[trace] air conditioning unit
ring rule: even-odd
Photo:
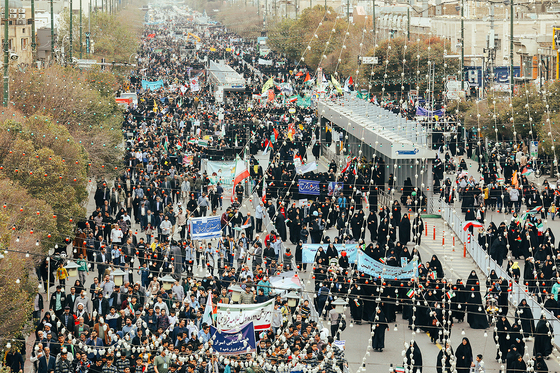
[[[16,25],[26,25],[26,20],[24,19],[17,19],[16,21]]]

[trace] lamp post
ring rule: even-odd
[[[116,269],[116,270],[112,272],[113,280],[116,286],[121,286],[124,282],[124,276],[127,274],[119,268]]]
[[[514,25],[513,21],[514,15],[514,7],[513,0],[509,0],[510,4],[510,89],[511,95],[513,98],[514,88],[514,69],[513,52],[514,44],[513,46],[514,29]]]
[[[175,278],[174,278],[168,274],[162,278],[161,279],[162,283],[163,282],[162,286],[164,290],[170,290],[175,282],[176,281]]]
[[[69,3],[70,12],[69,27],[69,51],[68,55],[69,57],[70,63],[72,63],[73,45],[73,4],[72,0],[70,0]]]
[[[34,63],[36,56],[36,46],[35,25],[35,0],[31,0],[31,33],[32,37],[31,40],[32,56],[32,60]]]
[[[243,292],[243,290],[240,286],[236,284],[233,284],[229,286],[228,290],[232,292],[232,296],[231,298],[232,302],[236,303],[239,302],[241,293]]]
[[[9,69],[8,71],[9,57],[8,45],[9,39],[9,26],[8,28],[9,20],[9,1],[5,0],[4,11],[4,46],[3,44],[4,50],[4,77],[3,75],[4,83],[3,106],[6,107],[8,106],[9,94],[9,75],[8,77]]]
[[[344,312],[344,308],[347,304],[347,302],[343,299],[339,297],[339,298],[330,303],[334,306],[335,306],[335,311],[338,313],[342,313]]]
[[[461,72],[460,70],[461,78],[461,90],[464,90],[464,38],[464,0],[461,0],[461,13],[460,11],[461,17]]]
[[[68,277],[77,277],[78,275],[78,268],[80,268],[80,265],[79,265],[73,261],[69,261],[64,268],[66,269],[68,273]]]
[[[54,13],[53,0],[50,0],[50,6],[51,26],[51,60],[54,59],[54,42],[55,44],[54,35]]]
[[[300,298],[301,297],[294,292],[289,292],[286,297],[288,301],[288,305],[291,309],[292,308],[296,307],[297,304]]]
[[[80,59],[82,59],[83,48],[82,37],[82,30],[83,32],[82,25],[82,0],[80,0],[79,5],[80,3],[80,7],[79,24],[79,30],[80,36],[79,34],[80,48]]]

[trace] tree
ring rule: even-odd
[[[69,134],[77,143],[82,145],[88,160],[90,176],[101,177],[111,177],[122,163],[122,111],[115,102],[114,93],[119,87],[118,79],[109,71],[102,72],[97,68],[82,72],[74,68],[55,66],[40,70],[33,69],[26,72],[14,72],[11,87],[12,98],[16,109],[21,111],[26,117],[43,116],[51,117],[53,121],[66,127]]]
[[[36,293],[38,284],[33,272],[35,267],[42,259],[46,245],[36,245],[37,240],[42,241],[52,242],[45,232],[54,231],[56,226],[56,221],[52,218],[53,212],[46,202],[36,199],[29,195],[21,185],[0,175],[0,200],[5,202],[0,208],[0,245],[4,258],[0,260],[0,314],[0,335],[4,339],[9,339],[21,331],[28,324],[33,308],[33,297]],[[4,248],[20,251],[20,253],[4,252]],[[29,257],[24,253],[30,253]]]
[[[453,75],[460,79],[459,68],[459,60],[454,59],[444,60],[444,50],[449,48],[449,41],[435,37],[426,37],[414,42],[408,41],[406,37],[382,40],[377,47],[370,49],[366,56],[376,56],[380,62],[376,65],[372,65],[371,69],[362,69],[362,79],[371,81],[372,91],[377,93],[382,92],[383,86],[386,92],[407,92],[411,89],[419,88],[419,95],[425,96],[429,72],[429,66],[433,68],[435,73],[431,74],[434,78],[435,88],[433,93],[441,95],[444,91],[444,83],[448,75]]]

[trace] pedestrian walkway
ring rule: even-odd
[[[424,218],[425,229],[423,235],[420,247],[420,253],[424,262],[429,261],[432,255],[436,255],[442,264],[446,277],[454,282],[458,279],[466,280],[473,269],[476,271],[481,283],[481,290],[483,294],[486,290],[486,276],[474,262],[472,258],[466,250],[463,243],[454,235],[450,228],[442,218]]]

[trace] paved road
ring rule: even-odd
[[[413,338],[418,344],[422,352],[425,372],[435,372],[436,357],[442,346],[430,342],[429,336],[422,332],[417,333],[408,329],[408,322],[398,314],[396,323],[391,325],[386,334],[386,349],[382,352],[371,351],[371,333],[370,324],[354,325],[350,322],[349,310],[347,313],[348,327],[341,335],[341,339],[346,341],[346,355],[351,372],[356,372],[364,364],[367,371],[378,368],[380,372],[387,372],[392,363],[393,367],[402,366],[403,354],[405,343],[410,343]],[[430,258],[432,254],[437,254],[442,263],[447,276],[453,281],[459,278],[466,278],[473,268],[478,270],[469,256],[464,258],[461,244],[457,241],[455,247],[447,231],[445,245],[442,245],[442,237],[445,227],[442,219],[424,219],[428,224],[428,237],[424,236],[419,250],[423,259]],[[451,335],[451,344],[454,349],[459,345],[463,335],[469,338],[473,347],[473,354],[483,353],[487,371],[498,372],[501,366],[494,359],[496,351],[492,337],[493,325],[488,331],[471,329],[465,321],[454,325]],[[313,291],[314,286],[310,271],[300,273],[306,290]],[[560,366],[555,357],[547,361],[550,371],[560,371]],[[265,170],[268,163],[268,156],[264,157],[258,154],[257,158]],[[326,160],[322,159],[318,163],[320,172],[327,170]],[[95,206],[92,193],[88,207],[88,213],[92,212]],[[206,268],[195,267],[195,275],[203,276]],[[248,210],[254,213],[253,207],[245,203],[242,208],[243,214]],[[336,236],[337,232],[333,228],[324,234],[332,237]],[[86,281],[88,285],[92,282],[94,275],[92,272]],[[527,344],[528,351],[532,354],[532,344],[529,340]],[[436,240],[433,239],[433,226],[436,226]],[[483,281],[484,277],[479,270],[479,278]],[[293,247],[290,242],[286,242],[287,247]],[[493,217],[497,215],[488,214],[488,219]],[[270,230],[274,228],[269,225],[266,229]],[[133,231],[137,229],[133,225]],[[135,274],[135,280],[139,275]],[[324,326],[329,327],[327,322]]]

